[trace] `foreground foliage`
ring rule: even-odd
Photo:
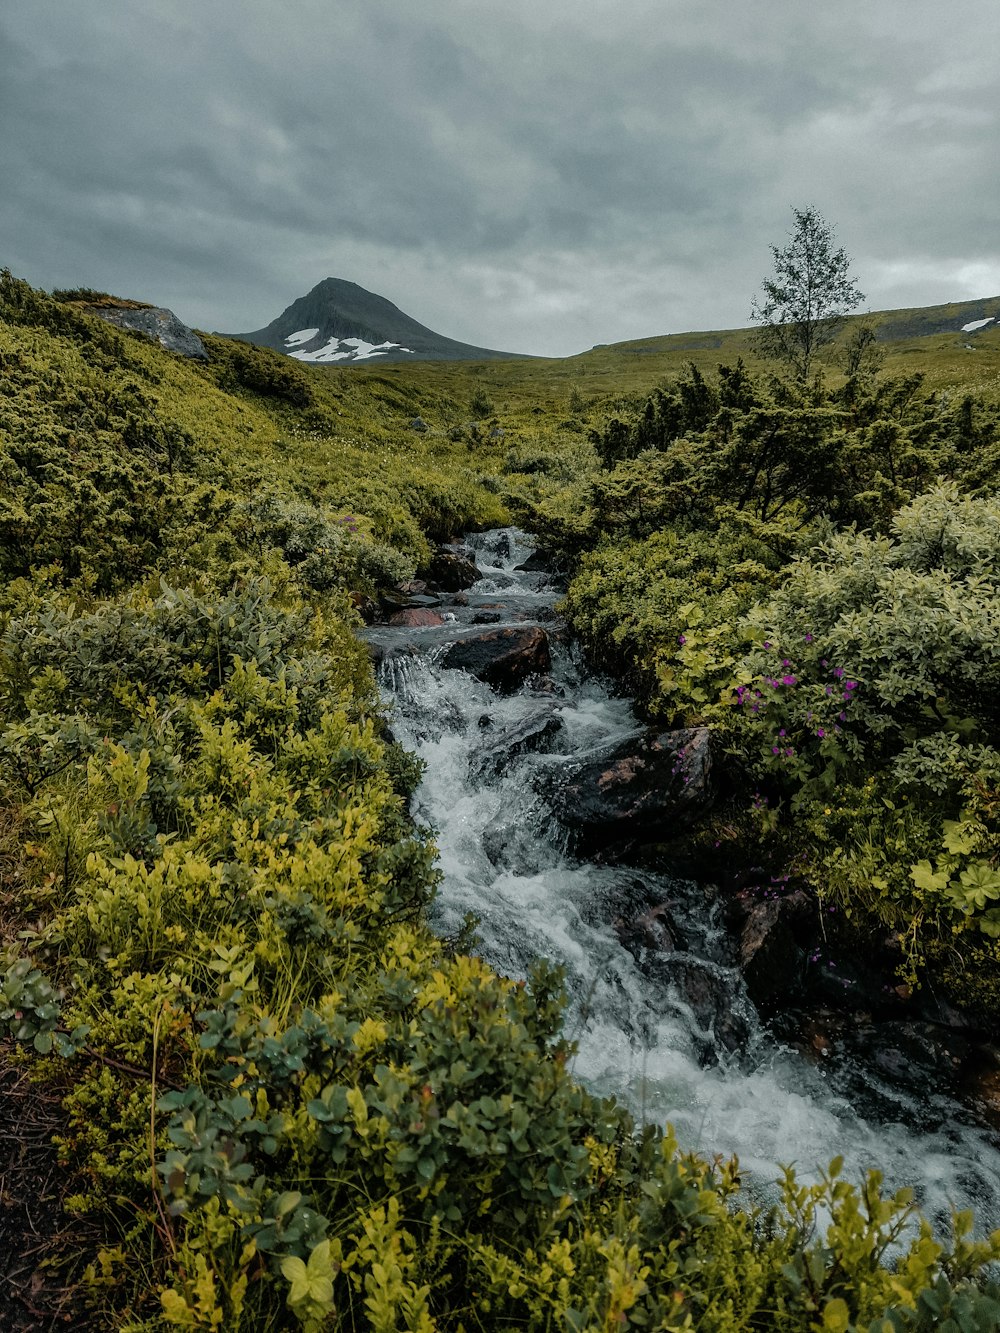
[[[67,1205],[94,1251],[75,1276],[87,1326],[126,1329],[577,1328],[909,1330],[995,1327],[1000,1293],[974,1283],[1000,1242],[974,1242],[965,1216],[946,1246],[914,1217],[907,1193],[883,1198],[877,1173],[858,1188],[840,1180],[838,1163],[813,1187],[788,1176],[773,1208],[738,1210],[739,1164],[686,1155],[668,1132],[636,1128],[619,1106],[592,1098],[571,1079],[558,977],[541,965],[526,984],[506,980],[427,931],[422,914],[437,881],[432,837],[405,814],[418,769],[386,736],[366,654],[357,639],[356,601],[418,567],[440,535],[503,517],[494,481],[469,469],[466,440],[394,443],[380,404],[359,381],[291,368],[274,355],[215,346],[209,367],[191,367],[4,276],[0,290],[0,348],[10,372],[0,386],[0,451],[3,460],[0,787],[7,824],[0,1015],[4,1054],[64,1090]],[[729,591],[705,542],[690,546],[689,568],[678,575],[679,544],[645,508],[633,520],[633,551],[658,551],[664,583],[697,580],[736,617],[762,583],[777,598],[767,615],[793,637],[809,598],[807,565],[779,591],[776,573],[798,547],[793,526],[757,514],[725,520],[743,572]],[[756,681],[763,637],[728,646],[690,595],[673,653],[657,637],[657,603],[619,639],[624,652],[641,631],[670,710],[708,710],[730,677]],[[942,657],[899,701],[898,725],[881,732],[880,759],[900,782],[922,761],[911,720],[953,660]],[[968,511],[980,545],[956,537],[952,579],[927,582],[928,606],[985,595],[976,580],[993,511]],[[829,616],[809,633],[837,645],[857,580],[839,572],[873,560],[860,537],[829,550]],[[927,872],[958,883],[983,854],[976,807]],[[916,539],[901,527],[875,545],[885,579],[922,572]],[[953,706],[973,707],[987,676],[966,673]],[[541,520],[571,532],[557,500]],[[568,454],[557,485],[582,484]],[[766,722],[730,708],[749,735]],[[654,505],[676,503],[666,476]]]

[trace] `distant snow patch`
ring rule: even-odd
[[[313,351],[293,351],[288,354],[303,361],[325,363],[348,360],[353,362],[365,360],[384,355],[392,349],[412,354],[411,350],[389,341],[375,345],[358,338],[340,339],[332,336],[322,347]],[[296,335],[291,335],[298,342],[309,341]],[[310,332],[310,336],[314,336],[319,330],[303,331]],[[291,343],[291,339],[285,339],[286,344]]]
[[[306,343],[316,336],[319,332],[319,328],[312,328],[298,331],[287,336],[284,340],[285,344],[291,346],[297,346]]]
[[[997,317],[988,317],[983,319],[969,323],[963,326],[961,331],[968,333],[975,331],[984,327],[993,321]]]
[[[326,362],[351,358],[353,353],[349,351],[342,352],[338,350],[340,343],[339,338],[333,337],[318,349],[310,352],[302,351],[293,351],[289,354],[296,359],[311,362]]]

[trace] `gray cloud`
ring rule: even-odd
[[[789,206],[814,202],[835,225],[873,308],[1000,292],[995,153],[999,102],[991,62],[1000,28],[995,7],[961,0],[947,10],[929,0],[848,0],[833,10],[782,0],[760,7],[729,0],[512,0],[492,8],[476,0],[425,0],[419,5],[310,0],[279,7],[270,0],[104,0],[96,7],[65,0],[6,0],[0,23],[0,261],[41,286],[88,284],[167,303],[191,323],[230,330],[259,327],[325,275],[345,276],[378,291],[427,324],[470,342],[565,355],[596,342],[747,322],[750,301],[790,220]]]

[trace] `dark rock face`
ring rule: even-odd
[[[621,744],[602,759],[585,764],[554,794],[558,816],[574,833],[581,852],[599,850],[613,844],[665,841],[693,823],[710,806],[715,796],[709,729],[690,728],[672,732],[654,733]]]
[[[470,587],[482,576],[470,552],[462,551],[438,550],[432,558],[428,571],[428,584],[443,591],[458,592]]]
[[[94,315],[121,328],[137,332],[157,342],[165,349],[189,358],[208,361],[209,357],[206,349],[200,338],[168,309],[152,307],[140,308],[129,308],[113,306],[86,306],[87,313]]]
[[[500,530],[490,535],[491,538],[484,548],[485,553],[493,558],[486,563],[495,563],[501,560],[506,560],[510,558],[513,550],[510,535],[506,530]]]
[[[548,640],[544,630],[536,626],[487,630],[457,642],[449,648],[443,659],[442,666],[465,670],[503,694],[513,692],[530,676],[547,673],[550,666]]]
[[[434,627],[443,625],[444,621],[442,616],[436,612],[427,608],[417,607],[397,611],[390,616],[388,622],[391,626],[414,627]]]

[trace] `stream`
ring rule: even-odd
[[[720,919],[718,894],[689,880],[575,857],[548,795],[585,760],[644,730],[627,701],[587,668],[553,611],[562,589],[549,575],[517,570],[533,550],[529,538],[513,528],[470,536],[482,577],[463,595],[441,594],[436,610],[444,625],[371,627],[365,634],[382,660],[378,671],[395,738],[426,762],[425,776],[411,803],[414,818],[435,830],[443,877],[430,922],[443,937],[458,932],[468,912],[476,916],[477,951],[505,976],[524,977],[534,959],[544,957],[564,968],[569,1001],[564,1027],[577,1049],[573,1072],[592,1092],[618,1097],[641,1119],[673,1124],[684,1149],[738,1155],[748,1189],[760,1199],[777,1197],[774,1183],[786,1163],[809,1181],[837,1154],[845,1158],[845,1177],[856,1182],[868,1168],[878,1168],[891,1189],[910,1186],[921,1209],[937,1228],[945,1226],[952,1207],[974,1209],[979,1232],[1000,1226],[1000,1134],[980,1116],[976,1103],[926,1064],[919,1049],[874,1030],[865,1040],[850,1034],[831,1051],[803,1049],[760,1020],[734,961],[734,946]],[[466,672],[441,666],[450,645],[482,626],[521,626],[541,625],[549,635],[552,663],[549,678],[501,696]],[[668,955],[623,946],[614,922],[666,901],[683,946]],[[691,1003],[691,991],[714,996],[713,1007]]]

